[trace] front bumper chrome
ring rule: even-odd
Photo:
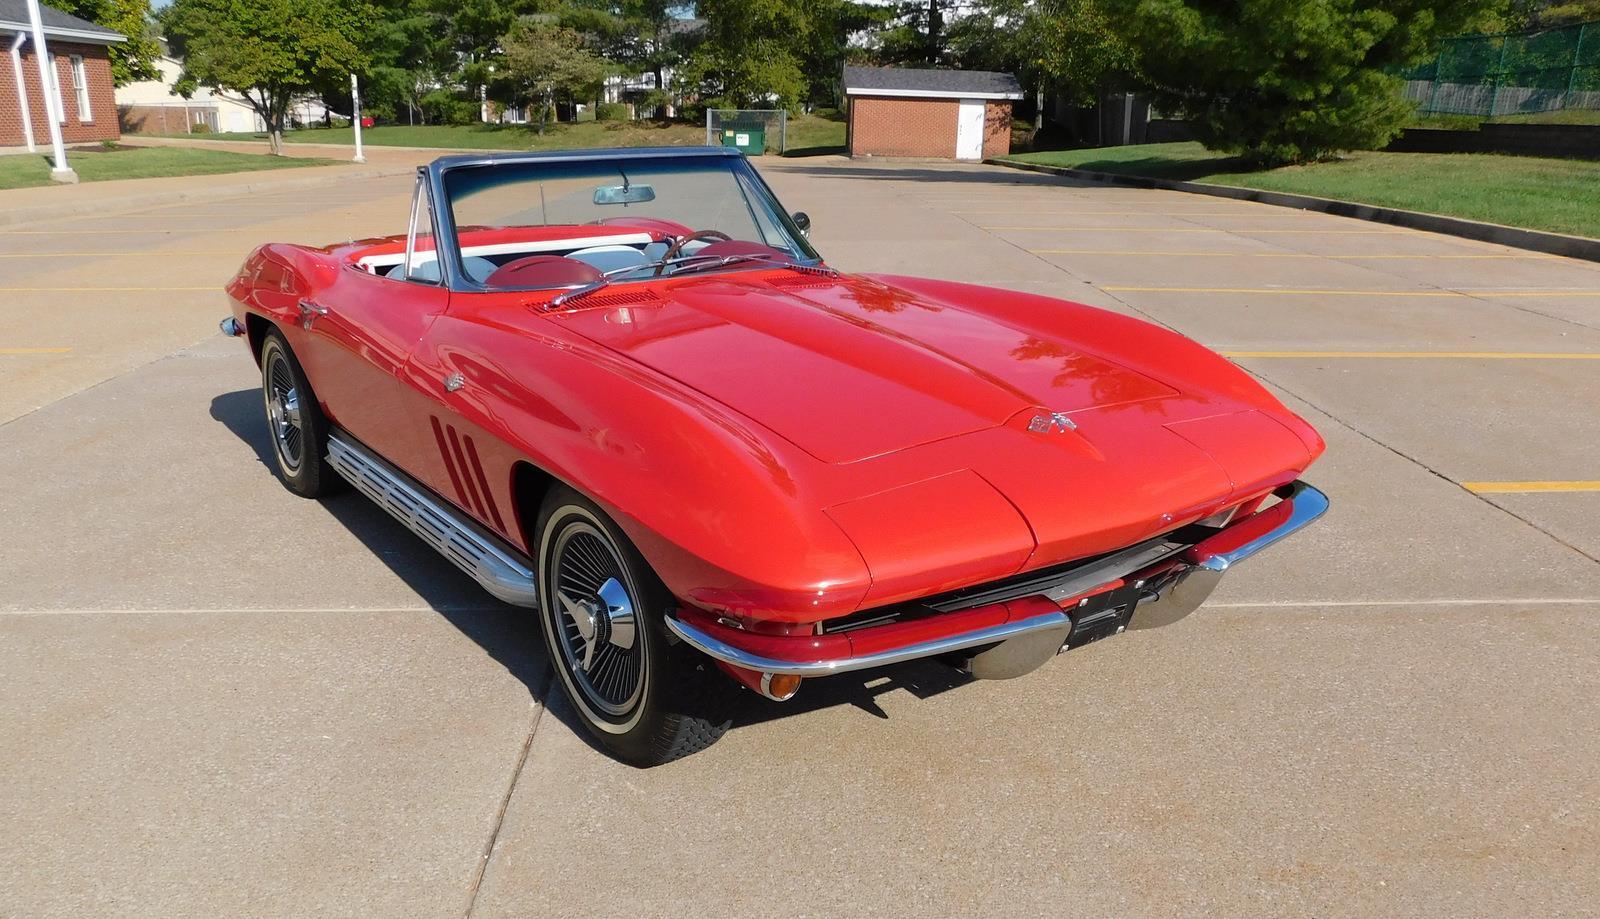
[[[1038,612],[1037,605],[1001,604],[1013,609],[1012,620],[862,653],[817,655],[808,635],[789,639],[753,635],[730,628],[668,615],[665,623],[678,638],[718,661],[759,673],[815,677],[867,669],[986,646],[997,646],[983,653],[992,654],[1010,645],[1013,652],[1026,649],[1026,654],[1009,653],[1003,671],[1009,676],[1026,672],[1052,658],[1070,634],[1074,623],[1068,611]],[[1315,521],[1329,508],[1327,496],[1307,483],[1296,481],[1278,490],[1279,503],[1230,525],[1186,550],[1179,560],[1165,562],[1148,571],[1129,573],[1125,582],[1147,584],[1146,599],[1138,605],[1130,627],[1140,629],[1170,624],[1190,614],[1206,600],[1225,571]],[[742,639],[752,639],[766,650],[760,652],[740,646]],[[957,626],[970,610],[945,615]],[[854,638],[890,625],[847,633]],[[1041,641],[1053,632],[1060,640]]]
[[[668,616],[667,624],[676,635],[692,646],[717,660],[757,672],[815,677],[873,668],[1004,641],[1045,629],[1071,629],[1071,620],[1065,613],[1055,612],[942,638],[909,644],[898,648],[858,656],[810,661],[798,661],[760,655],[734,646],[681,619]]]

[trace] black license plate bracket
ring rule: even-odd
[[[1067,611],[1073,625],[1062,650],[1079,647],[1121,633],[1126,630],[1142,593],[1142,586],[1129,584],[1122,587],[1086,598],[1076,607]]]

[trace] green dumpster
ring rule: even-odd
[[[739,125],[724,125],[722,133],[722,146],[735,148],[747,155],[763,155],[765,148],[765,125],[760,123]]]

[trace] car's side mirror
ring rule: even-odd
[[[796,212],[791,215],[792,220],[802,234],[808,237],[811,224],[811,220],[805,212]]]

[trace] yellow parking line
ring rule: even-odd
[[[995,231],[1071,231],[1181,233],[1247,234],[1313,234],[1336,235],[1401,235],[1401,231],[1392,230],[1264,228],[1154,227],[1108,227],[1103,225],[1083,226],[1033,226],[1011,225],[981,225],[980,229]]]
[[[72,348],[61,347],[57,348],[43,347],[9,347],[0,349],[0,355],[58,354],[71,352]]]
[[[1187,287],[1143,286],[1102,286],[1101,290],[1109,292],[1217,293],[1292,295],[1408,297],[1600,297],[1600,290],[1564,289],[1502,290],[1483,290],[1463,291],[1436,289],[1412,290],[1354,290],[1332,289]]]
[[[1271,258],[1355,260],[1436,259],[1450,260],[1517,259],[1552,260],[1561,257],[1536,253],[1440,254],[1330,254],[1286,252],[1173,251],[1065,248],[1026,249],[1032,254],[1082,254],[1091,255],[1168,257]]]
[[[1392,352],[1374,351],[1221,351],[1223,355],[1232,358],[1279,358],[1386,359],[1465,359],[1510,360],[1600,360],[1600,353],[1580,352],[1500,352],[1396,351]]]
[[[1460,482],[1463,488],[1478,494],[1499,493],[1540,493],[1563,492],[1587,492],[1600,491],[1600,479],[1590,481],[1520,481],[1498,482]]]

